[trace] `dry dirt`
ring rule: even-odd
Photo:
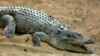
[[[40,10],[48,13],[55,16],[56,17],[64,24],[68,25],[72,30],[80,33],[87,37],[88,37],[94,40],[95,42],[95,44],[91,45],[87,45],[95,52],[92,54],[87,54],[73,53],[71,52],[58,50],[52,47],[45,43],[42,43],[42,47],[34,47],[32,43],[31,38],[33,36],[27,35],[29,34],[20,35],[16,35],[15,38],[11,39],[6,39],[2,34],[3,29],[1,27],[0,30],[0,56],[100,56],[100,34],[99,36],[100,32],[100,15],[99,17],[100,13],[100,0],[0,0],[0,5],[3,6],[16,5],[16,6],[18,5],[23,6],[21,5],[25,6],[29,6]],[[29,39],[29,41],[25,41],[28,39]]]

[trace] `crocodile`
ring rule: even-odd
[[[49,44],[55,48],[61,50],[69,51],[79,53],[88,53],[90,54],[94,52],[84,44],[93,44],[94,42],[94,41],[90,39],[86,39],[86,37],[85,37],[81,34],[77,32],[72,31],[70,28],[70,27],[67,26],[62,23],[55,17],[49,14],[39,10],[35,9],[31,7],[23,6],[0,6],[0,27],[4,27],[4,36],[7,38],[13,38],[15,33],[17,32],[19,33],[28,34],[32,35],[32,39],[33,45],[34,46],[40,47],[41,46],[41,42],[45,42]]]

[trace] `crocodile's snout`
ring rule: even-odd
[[[82,35],[82,34],[70,31],[66,31],[66,33],[65,31],[61,38],[63,40],[59,42],[62,42],[62,46],[60,48],[74,52],[81,53],[85,53],[92,54],[94,52],[85,45],[88,44],[93,44],[95,42],[93,40],[86,38]],[[59,45],[58,44],[58,46],[59,46]]]
[[[82,44],[83,45],[78,45],[81,49],[86,50],[82,53],[86,53],[91,54],[94,52],[84,44],[94,44],[94,41],[91,39],[89,39]]]
[[[75,51],[75,52],[84,53],[92,54],[93,52],[91,49],[86,46],[86,44],[94,44],[94,41],[90,39],[86,38],[83,36],[81,35],[83,34],[76,33],[72,36],[74,36],[73,41],[74,39],[73,43],[69,43],[74,47],[72,51],[74,51],[74,48],[78,49],[76,50]],[[75,44],[75,42],[76,42],[76,43]]]
[[[83,43],[85,44],[94,44],[94,41],[92,39],[88,39],[88,40]]]

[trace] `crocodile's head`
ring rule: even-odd
[[[58,48],[57,46],[58,49],[68,50],[73,52],[82,53],[93,53],[92,50],[90,50],[87,46],[86,48],[85,44],[92,44],[95,42],[93,40],[85,38],[86,37],[82,36],[83,35],[72,31],[69,29],[68,29],[61,27],[58,31],[58,36],[59,40],[57,44]],[[61,30],[61,28],[62,28],[62,29]]]

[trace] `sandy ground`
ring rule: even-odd
[[[87,54],[73,53],[71,52],[58,50],[52,47],[45,43],[42,43],[41,47],[34,47],[32,43],[31,38],[31,37],[33,37],[28,34],[20,35],[16,35],[15,38],[11,39],[6,39],[4,35],[3,37],[2,31],[3,33],[3,28],[0,28],[0,56],[72,56],[70,55],[75,56],[100,56],[100,24],[99,26],[100,22],[100,10],[99,12],[100,6],[100,0],[0,0],[0,5],[3,6],[13,5],[28,6],[35,8],[48,13],[55,16],[56,17],[64,24],[68,25],[72,30],[80,33],[87,37],[88,37],[94,40],[95,42],[96,43],[92,45],[88,45],[88,47],[89,47],[95,52],[92,54]],[[30,39],[27,41],[25,40]]]

